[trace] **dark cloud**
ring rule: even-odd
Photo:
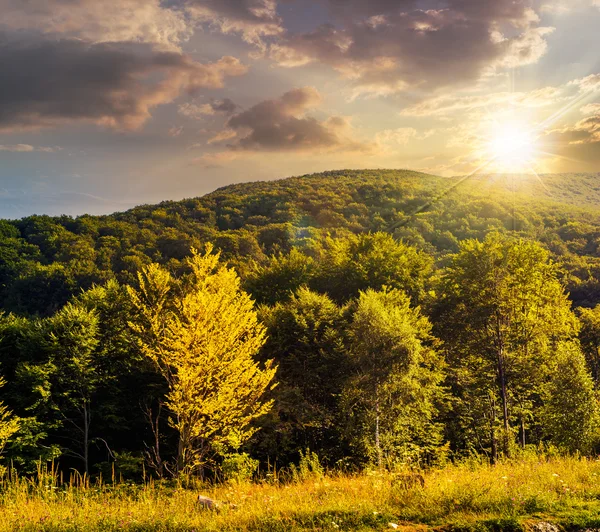
[[[167,8],[160,0],[0,0],[0,25],[11,30],[34,30],[49,36],[57,36],[81,39],[92,42],[121,42],[125,41],[148,42],[162,45],[166,47],[176,47],[191,35],[192,29],[183,12]]]
[[[540,143],[547,154],[557,156],[556,166],[563,171],[572,171],[576,169],[584,171],[597,170],[600,163],[600,104],[591,104],[581,110],[594,113],[580,120],[574,124],[546,131],[540,139]]]
[[[192,18],[201,23],[208,23],[226,33],[234,32],[242,34],[247,41],[259,43],[263,36],[274,36],[283,32],[282,22],[277,13],[277,0],[171,0],[165,3],[173,8],[185,10]]]
[[[271,47],[271,58],[285,66],[297,66],[317,61],[331,65],[346,77],[354,80],[357,92],[390,93],[412,86],[434,89],[439,87],[473,81],[498,67],[523,65],[536,62],[546,50],[545,36],[551,29],[538,27],[539,19],[528,2],[516,0],[448,0],[444,2],[427,2],[379,0],[372,2],[329,0],[331,11],[340,18],[333,24],[324,25],[309,33],[287,36]]]
[[[260,43],[262,37],[278,35],[284,31],[277,13],[277,0],[0,0],[1,24],[10,29],[33,29],[46,34],[80,38],[93,42],[111,42],[132,41],[158,43],[167,47],[178,47],[190,37],[198,24],[207,24],[226,33],[240,33],[249,42]]]
[[[221,87],[226,76],[236,76],[246,72],[246,68],[235,58],[225,57],[215,63],[201,64],[178,52],[156,50],[151,45],[127,43],[89,44],[79,40],[16,40],[0,35],[0,71],[3,79],[0,91],[0,131],[48,126],[77,121],[91,122],[124,129],[138,128],[149,118],[151,109],[158,105],[170,102],[182,92],[192,93],[204,87],[216,88]]]
[[[230,99],[228,98],[224,98],[226,99],[213,101],[210,105],[215,112],[220,112],[228,114],[233,114],[237,110],[239,106]]]
[[[350,125],[347,119],[340,117],[331,117],[322,121],[307,115],[308,111],[317,107],[323,101],[317,89],[308,87],[291,90],[278,99],[264,101],[230,118],[227,123],[227,129],[222,134],[223,138],[232,138],[232,134],[227,135],[228,131],[235,133],[238,139],[227,147],[233,150],[247,151],[368,151],[370,146],[352,139]]]

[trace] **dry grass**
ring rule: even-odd
[[[330,474],[324,476],[314,475],[292,483],[256,483],[220,485],[193,490],[150,483],[140,486],[128,484],[81,486],[81,482],[62,487],[51,473],[40,473],[37,479],[5,479],[0,488],[0,532],[17,530],[36,531],[219,531],[242,530],[267,531],[302,530],[393,530],[391,523],[414,529],[442,528],[449,530],[522,530],[535,521],[550,521],[570,529],[600,528],[600,461],[570,458],[536,458],[530,457],[492,467],[479,463],[463,463],[428,472],[425,476],[425,486],[407,486],[389,474],[369,473],[354,476]],[[223,502],[220,512],[202,510],[194,503],[198,492]]]

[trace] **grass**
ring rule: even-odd
[[[40,473],[36,479],[14,478],[0,483],[0,532],[17,530],[30,531],[172,531],[189,532],[212,531],[393,530],[397,524],[397,530],[498,531],[530,530],[535,522],[551,522],[566,530],[600,529],[600,461],[574,458],[535,458],[531,457],[490,466],[475,462],[452,465],[426,473],[424,488],[418,482],[411,486],[388,473],[364,473],[359,475],[311,474],[289,483],[269,482],[222,484],[191,490],[151,482],[141,485],[124,483],[87,485],[82,481],[59,487],[56,477],[50,473]],[[194,502],[198,492],[225,503],[218,512],[200,509]]]

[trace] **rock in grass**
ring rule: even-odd
[[[543,522],[538,522],[533,524],[530,529],[533,532],[560,532],[560,528],[556,525],[551,523],[542,521]]]
[[[218,502],[208,497],[202,495],[198,495],[196,503],[200,508],[210,510],[218,510],[220,506]]]

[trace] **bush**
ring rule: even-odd
[[[291,474],[293,481],[300,482],[315,478],[322,478],[325,473],[318,456],[315,452],[312,452],[307,448],[305,454],[300,450],[300,460],[298,466],[294,464],[290,465]]]
[[[225,457],[221,466],[223,475],[226,481],[241,482],[250,481],[258,468],[259,461],[250,457],[247,453],[232,453]]]

